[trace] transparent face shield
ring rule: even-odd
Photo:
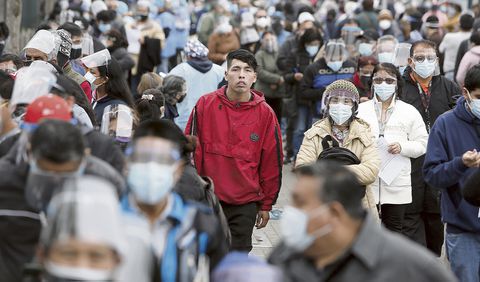
[[[349,56],[345,43],[340,39],[336,40],[329,40],[325,48],[325,59],[327,63],[330,62],[339,62],[337,61],[343,62],[347,60]]]
[[[384,36],[380,38],[379,38],[377,42],[377,52],[378,54],[383,53],[394,53],[398,42],[393,36]]]
[[[52,87],[61,87],[56,84],[57,79],[55,75],[52,71],[49,64],[45,63],[29,67],[24,67],[17,72],[16,79],[13,90],[11,99],[9,103],[9,108],[11,113],[15,111],[17,105],[21,105],[22,104],[27,105],[37,98],[49,93]]]
[[[87,56],[82,58],[81,61],[86,67],[90,69],[95,67],[106,66],[111,59],[111,57],[110,53],[107,48]]]
[[[400,43],[396,46],[395,53],[395,58],[394,65],[398,67],[404,67],[408,65],[408,59],[410,56],[410,51],[412,44],[408,43]]]
[[[128,106],[124,105],[110,105],[105,108],[102,118],[102,122],[100,131],[104,134],[111,136],[116,142],[123,143],[129,143],[133,134],[133,130],[134,116],[132,110]]]
[[[170,142],[162,139],[156,138],[145,137],[137,140],[127,151],[128,158],[131,163],[144,163],[155,162],[161,164],[172,165],[179,161],[181,157],[179,149]]]
[[[81,243],[94,244],[111,249],[117,254],[121,256],[124,252],[125,245],[124,238],[124,229],[121,225],[121,213],[118,198],[114,188],[111,183],[99,178],[91,176],[85,176],[81,178],[72,179],[64,183],[60,190],[53,197],[47,209],[47,226],[43,229],[41,237],[41,244],[49,252],[56,246],[70,244],[73,240]]]
[[[23,57],[26,49],[36,49],[48,55],[48,60],[50,60],[54,57],[56,46],[56,41],[55,36],[52,32],[45,30],[39,30],[30,40],[26,45],[23,50]]]
[[[344,41],[345,45],[350,46],[354,46],[357,37],[362,34],[362,29],[357,26],[344,26],[341,30],[341,37]]]
[[[83,175],[86,164],[85,160],[80,160],[76,170],[68,172],[53,172],[44,170],[37,165],[37,161],[33,159],[30,162],[30,167],[25,190],[25,196],[28,204],[32,207],[39,211],[45,211],[53,195],[57,193],[64,186],[66,182],[76,179]]]

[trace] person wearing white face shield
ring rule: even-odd
[[[122,267],[119,274],[124,281],[154,281],[152,277],[159,277],[160,281],[210,281],[197,279],[204,279],[228,251],[227,240],[214,213],[209,211],[199,204],[187,203],[180,195],[173,191],[183,172],[185,165],[181,159],[180,139],[185,138],[182,133],[173,122],[166,120],[151,120],[143,123],[136,129],[131,146],[127,152],[129,161],[126,177],[130,192],[122,200],[123,213],[127,230],[129,250],[136,256],[129,257]]]
[[[365,103],[361,103],[359,107],[358,116],[368,122],[375,140],[378,144],[378,150],[381,155],[390,154],[403,161],[403,166],[397,165],[398,173],[386,176],[385,171],[381,171],[377,179],[372,185],[376,203],[381,207],[381,219],[385,227],[401,234],[406,205],[412,202],[411,168],[410,159],[419,157],[425,153],[428,136],[425,125],[419,112],[412,106],[398,99],[398,95],[402,92],[402,84],[401,75],[393,64],[383,63],[376,66],[372,75],[372,91],[374,95],[373,99]],[[389,170],[384,162],[381,167],[385,170]]]
[[[377,51],[377,56],[379,63],[393,63],[395,58],[395,49],[398,43],[398,41],[394,36],[390,35],[384,35],[378,39],[376,51]]]
[[[399,98],[415,107],[421,113],[428,133],[438,117],[455,106],[455,100],[462,94],[457,84],[441,75],[434,75],[435,67],[437,63],[436,43],[422,39],[412,44],[408,61],[409,66],[405,70],[403,77],[405,84]],[[443,225],[441,221],[440,214],[439,191],[425,183],[421,170],[424,160],[424,155],[412,161],[412,171],[417,173],[412,173],[412,203],[407,207],[403,227],[403,232],[406,236],[427,247],[440,257],[443,243]]]
[[[430,253],[404,238],[393,234],[378,225],[373,216],[362,207],[362,199],[365,194],[365,187],[361,185],[352,170],[332,162],[321,161],[318,163],[305,166],[296,170],[297,179],[292,191],[292,205],[285,207],[280,223],[281,242],[273,251],[269,258],[270,263],[282,269],[284,281],[298,281],[302,282],[319,281],[408,281],[414,282],[433,281],[456,281],[452,273]],[[398,267],[393,261],[402,261],[402,266]]]

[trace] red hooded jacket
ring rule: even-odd
[[[228,204],[240,205],[253,202],[260,202],[261,210],[269,211],[276,201],[281,186],[283,157],[281,135],[280,128],[274,112],[265,101],[263,94],[251,89],[252,98],[249,102],[239,103],[230,101],[226,95],[226,86],[215,91],[201,97],[192,112],[185,130],[186,134],[196,135],[198,139],[197,145],[194,155],[194,162],[199,174],[213,179],[215,186],[215,192],[220,200]]]

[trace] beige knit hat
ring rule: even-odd
[[[352,99],[355,103],[359,104],[359,93],[356,87],[352,82],[345,80],[337,80],[332,83],[325,88],[324,94],[326,97],[327,101],[332,97],[346,97]]]

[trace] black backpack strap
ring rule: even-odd
[[[323,138],[322,143],[323,150],[327,149],[331,147],[339,147],[339,144],[337,140],[335,139],[330,135],[327,135]],[[332,142],[332,146],[329,145],[328,141]]]

